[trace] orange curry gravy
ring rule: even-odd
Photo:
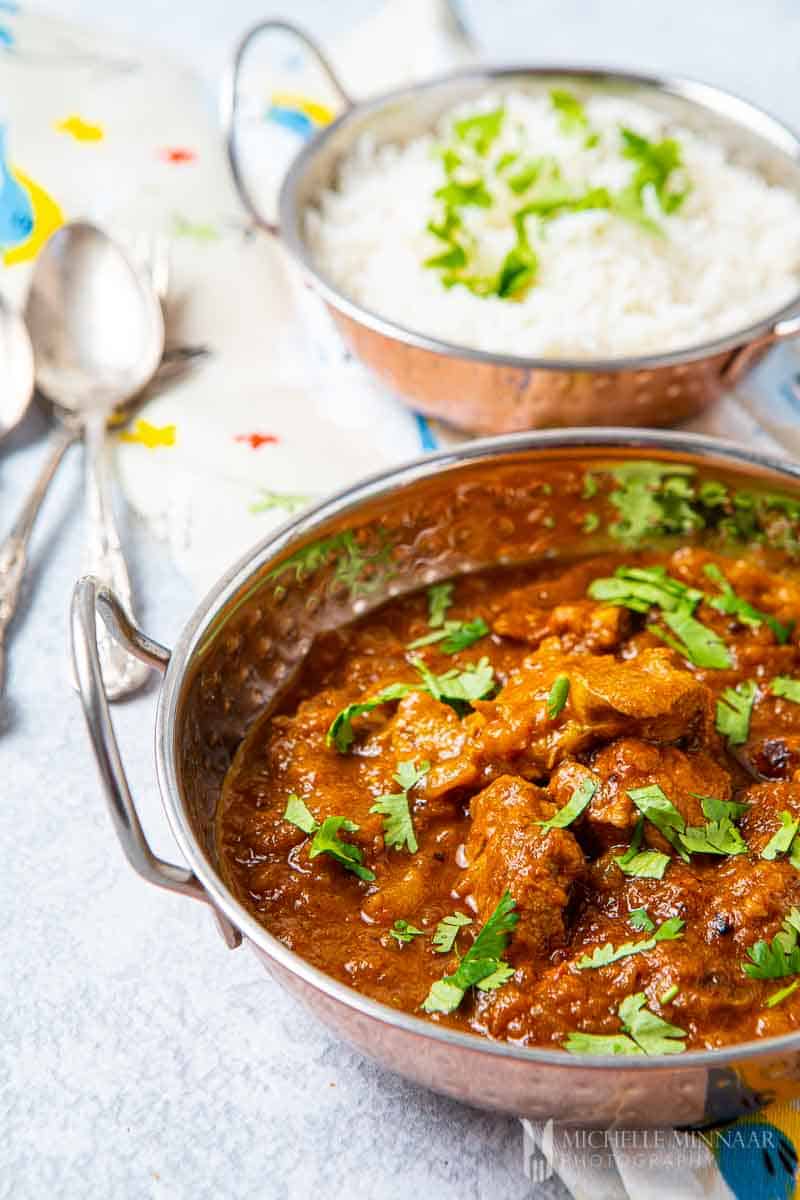
[[[349,626],[317,639],[293,694],[249,732],[228,775],[218,818],[218,844],[228,885],[252,913],[279,939],[324,972],[385,1004],[494,1038],[559,1048],[575,1030],[602,1036],[622,1033],[619,1007],[626,997],[644,992],[649,1010],[684,1031],[677,1049],[703,1048],[784,1032],[800,1026],[800,989],[771,1005],[766,1002],[796,977],[752,978],[742,969],[755,942],[773,939],[800,898],[800,876],[787,849],[763,856],[774,834],[800,813],[800,704],[773,692],[774,678],[800,677],[799,633],[795,625],[782,642],[768,622],[720,611],[709,602],[721,592],[703,568],[715,562],[738,599],[790,628],[800,615],[800,575],[757,548],[723,554],[688,546],[667,552],[627,551],[531,568],[496,569],[455,580],[447,621],[485,621],[491,631],[466,649],[447,655],[438,641],[410,652],[408,644],[431,633],[426,591],[393,600]],[[665,628],[657,607],[640,613],[589,597],[590,582],[634,566],[664,566],[670,577],[704,593],[693,615],[723,640],[731,666],[699,667],[649,629]],[[616,861],[628,851],[641,815],[629,792],[658,785],[683,824],[709,831],[701,797],[743,802],[734,819],[744,853],[679,853],[656,823],[643,820],[641,848],[669,856],[661,879],[626,875]],[[454,1012],[425,1014],[421,1007],[434,981],[451,974],[506,890],[515,901],[518,920],[503,955],[514,974],[493,991],[470,987]],[[338,712],[396,682],[420,683],[414,653],[437,675],[488,658],[497,681],[492,697],[457,710],[421,689],[352,719],[353,743],[345,754],[325,740]],[[359,847],[373,881],[363,881],[325,853],[310,857],[313,838],[282,817],[291,794],[300,797],[317,823],[338,814],[359,827],[339,836]],[[393,776],[407,762],[431,767],[408,795],[418,851],[386,846],[384,816],[370,811],[378,797],[401,791]],[[718,697],[745,680],[756,685],[749,725],[736,745],[718,730]],[[650,929],[676,917],[684,923],[680,935],[596,968],[576,965],[599,948],[646,940]],[[566,828],[541,829],[587,779],[595,787],[589,806]],[[438,922],[454,912],[469,918],[450,953],[438,952],[432,937]],[[570,690],[559,714],[547,714],[553,682],[566,674]],[[390,934],[398,919],[423,932],[404,943]]]

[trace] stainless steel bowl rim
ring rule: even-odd
[[[747,129],[800,164],[800,137],[779,119],[736,94],[688,77],[643,73],[598,66],[553,65],[506,65],[469,67],[438,75],[423,82],[384,93],[356,103],[317,133],[297,155],[282,183],[279,198],[279,229],[283,243],[326,302],[349,318],[382,335],[423,350],[480,363],[534,370],[605,372],[645,370],[691,362],[728,351],[770,335],[781,321],[795,314],[800,304],[800,288],[788,303],[757,322],[722,337],[664,353],[610,358],[538,358],[483,351],[436,338],[406,327],[352,301],[323,275],[296,227],[302,216],[298,211],[295,192],[308,163],[335,132],[356,118],[379,110],[393,102],[412,99],[419,94],[459,80],[480,80],[489,86],[495,81],[513,76],[544,77],[570,76],[627,83],[661,91],[713,110]]]
[[[515,1045],[461,1032],[381,1004],[318,970],[270,934],[232,895],[207,860],[182,803],[176,768],[177,715],[187,668],[201,646],[207,630],[222,609],[265,563],[330,518],[343,516],[368,501],[452,466],[531,449],[626,448],[705,456],[732,466],[762,468],[800,483],[800,466],[781,458],[721,439],[688,433],[641,431],[611,427],[602,429],[582,428],[520,434],[477,440],[453,450],[443,451],[372,475],[320,502],[302,515],[283,524],[238,561],[205,596],[182,631],[171,654],[158,699],[155,732],[157,778],[170,827],[182,853],[216,908],[270,959],[315,988],[365,1016],[427,1038],[469,1050],[537,1064],[573,1068],[578,1071],[623,1067],[627,1070],[686,1069],[719,1066],[761,1055],[800,1051],[800,1032],[708,1051],[690,1051],[674,1056],[573,1056],[561,1051]]]

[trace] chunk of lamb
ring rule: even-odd
[[[599,850],[629,842],[640,814],[627,792],[647,786],[658,785],[682,816],[688,826],[704,825],[706,819],[702,811],[700,796],[713,796],[727,801],[731,795],[731,779],[728,773],[704,752],[686,753],[672,746],[659,746],[638,739],[629,738],[618,740],[597,752],[588,767],[572,760],[562,762],[551,777],[548,790],[555,804],[560,807],[568,801],[575,788],[587,777],[598,785],[581,822]],[[644,826],[644,840],[647,845],[666,852],[670,852],[670,846],[649,820]]]
[[[554,768],[561,759],[583,753],[600,743],[622,736],[640,737],[659,743],[673,743],[685,738],[701,742],[713,736],[713,709],[710,694],[688,671],[675,667],[670,650],[648,649],[632,660],[619,661],[610,656],[565,655],[548,652],[532,656],[493,700],[474,703],[483,723],[471,745],[483,764],[502,764],[502,768],[535,778]],[[571,680],[567,701],[558,718],[548,717],[547,702],[553,681],[563,673]]]
[[[793,782],[774,782],[752,786],[738,798],[749,806],[740,821],[740,828],[752,851],[760,855],[772,836],[782,828],[781,813],[786,811],[792,821],[800,818],[800,780]]]
[[[551,608],[536,607],[525,600],[525,588],[509,596],[508,606],[497,615],[492,624],[493,633],[538,646],[548,637],[557,636],[564,651],[604,652],[616,649],[630,634],[632,627],[631,613],[625,608],[600,605],[588,599],[559,604]]]
[[[564,943],[567,935],[564,912],[569,901],[572,885],[585,871],[584,855],[574,836],[566,829],[554,829],[544,834],[536,822],[546,820],[556,811],[543,790],[518,777],[502,776],[472,799],[470,811],[472,826],[465,849],[468,868],[458,887],[459,893],[470,899],[482,922],[487,921],[506,889],[514,899],[519,917],[509,952],[510,961],[546,959],[553,948]]]

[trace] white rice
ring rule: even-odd
[[[601,95],[584,101],[590,127],[601,135],[599,145],[586,149],[584,138],[563,132],[548,97],[517,92],[503,97],[486,95],[480,103],[451,113],[434,133],[402,145],[377,145],[366,135],[342,164],[336,189],[323,193],[319,210],[307,213],[307,233],[313,254],[324,275],[346,295],[368,309],[413,330],[481,350],[542,357],[612,357],[681,349],[743,329],[785,304],[800,290],[800,202],[788,190],[771,185],[751,170],[734,164],[719,145],[675,125],[641,103]],[[491,192],[498,188],[494,166],[504,153],[557,157],[564,180],[578,191],[591,187],[624,188],[636,165],[620,155],[620,125],[654,140],[677,138],[691,189],[679,211],[669,216],[653,211],[666,236],[657,236],[606,210],[564,214],[546,222],[528,221],[529,235],[540,262],[536,283],[520,301],[476,296],[464,286],[444,287],[438,271],[422,265],[425,259],[442,252],[443,244],[426,231],[427,222],[441,214],[433,193],[446,181],[437,147],[452,143],[451,120],[505,104],[504,124],[488,155],[485,178]],[[463,220],[481,245],[480,256],[495,269],[515,241],[507,200],[499,198],[491,208],[464,208]]]

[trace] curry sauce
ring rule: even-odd
[[[226,880],[236,896],[271,933],[323,972],[388,1005],[488,1037],[590,1053],[654,1053],[715,1046],[784,1032],[800,1026],[800,949],[800,632],[800,573],[754,548],[731,555],[689,545],[661,552],[631,549],[573,560],[483,571],[390,601],[352,624],[318,637],[290,694],[251,728],[228,774],[218,814],[217,841]],[[480,943],[487,969],[469,950],[486,927],[498,934]]]

